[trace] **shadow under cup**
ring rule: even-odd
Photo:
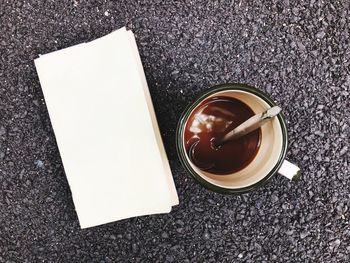
[[[222,84],[214,87],[201,96],[185,110],[181,117],[178,125],[176,143],[178,154],[182,163],[188,172],[200,183],[205,187],[216,192],[228,194],[241,193],[247,192],[253,190],[262,185],[269,179],[276,174],[283,162],[287,148],[287,131],[284,118],[281,113],[271,121],[261,127],[261,143],[258,152],[252,161],[243,169],[231,174],[225,175],[218,175],[203,171],[196,167],[189,158],[185,149],[184,134],[186,125],[188,118],[196,107],[205,99],[215,96],[221,96],[232,97],[240,100],[246,104],[256,113],[263,112],[276,104],[265,94],[259,90],[253,87],[241,84]]]

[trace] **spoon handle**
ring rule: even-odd
[[[281,108],[277,106],[275,106],[263,112],[256,114],[226,134],[219,142],[219,144],[222,144],[227,141],[236,139],[245,135],[257,129],[277,115],[281,110]]]

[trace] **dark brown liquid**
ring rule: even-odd
[[[191,114],[186,125],[184,137],[186,150],[189,157],[194,164],[200,169],[211,173],[224,175],[239,171],[248,165],[254,158],[259,148],[261,133],[260,128],[238,139],[226,142],[217,148],[214,142],[255,114],[246,104],[239,100],[229,97],[220,96],[207,99],[199,104]]]

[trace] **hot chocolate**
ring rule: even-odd
[[[236,140],[228,141],[221,145],[217,144],[218,139],[222,138],[225,134],[239,125],[254,115],[253,110],[243,102],[234,98],[221,96],[217,96],[205,100],[198,105],[192,112],[188,119],[185,129],[184,136],[186,151],[192,163],[202,170],[215,174],[222,175],[234,173],[246,167],[254,158],[259,149],[261,137],[261,132],[260,128]]]

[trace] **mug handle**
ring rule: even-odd
[[[286,160],[284,160],[279,170],[278,169],[278,173],[293,181],[297,180],[301,177],[301,173],[300,168],[295,165],[292,163]]]

